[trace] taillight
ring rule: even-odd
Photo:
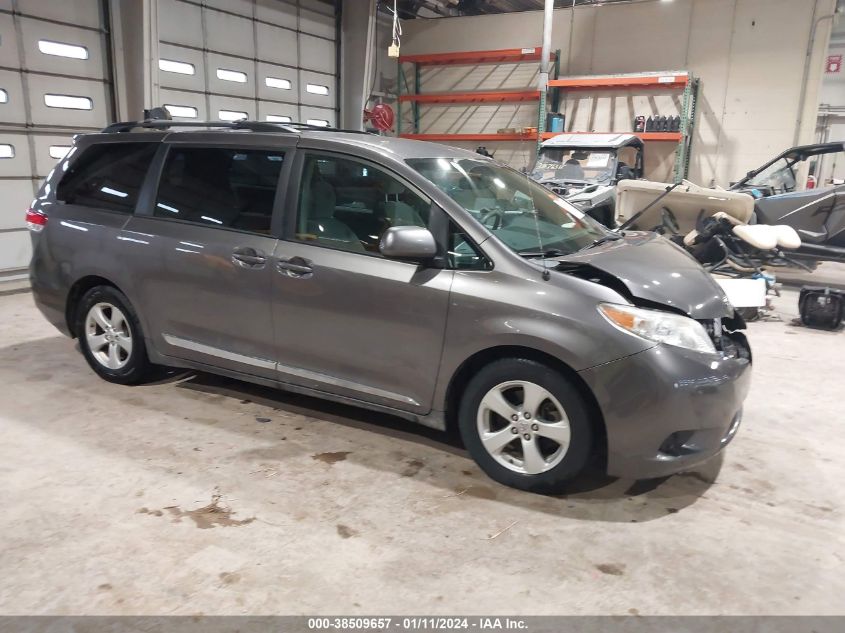
[[[26,213],[26,225],[29,230],[35,232],[41,232],[47,224],[48,216],[42,212],[31,209],[28,209]]]

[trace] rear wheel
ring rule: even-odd
[[[91,368],[103,379],[120,384],[134,384],[142,381],[150,375],[153,367],[149,362],[141,329],[138,319],[127,298],[118,290],[109,286],[98,286],[86,292],[77,306],[75,331],[78,336],[81,350]]]
[[[459,425],[463,441],[471,456],[490,477],[505,485],[534,492],[552,494],[564,491],[567,483],[582,471],[590,459],[593,445],[593,435],[585,402],[571,382],[560,373],[534,361],[523,359],[504,359],[493,363],[481,370],[467,385],[459,411]]]

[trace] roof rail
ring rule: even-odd
[[[247,130],[257,132],[293,133],[305,131],[325,131],[366,134],[370,133],[357,130],[348,130],[297,122],[279,123],[243,120],[233,121],[177,121],[162,119],[146,119],[141,121],[121,122],[116,122],[102,129],[100,133],[126,133],[138,128],[147,129],[167,129],[175,127],[220,128],[238,130]]]

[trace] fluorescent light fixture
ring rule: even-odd
[[[93,100],[87,97],[56,94],[44,94],[44,102],[48,107],[68,109],[89,110],[93,109]]]
[[[128,193],[113,189],[104,185],[100,190],[100,191],[109,195],[115,196],[117,197],[124,198],[128,197]]]
[[[246,112],[235,111],[227,110],[218,110],[218,119],[225,121],[236,121],[244,119],[248,116]]]
[[[329,94],[329,90],[328,86],[321,85],[317,84],[310,84],[310,83],[306,85],[306,91],[313,94],[321,95],[325,96]]]
[[[49,148],[49,153],[50,157],[54,159],[59,160],[63,159],[71,149],[71,146],[57,145],[51,145]]]
[[[160,70],[173,73],[189,75],[195,75],[195,66],[190,63],[164,59],[159,59],[158,63]]]
[[[166,205],[162,203],[157,203],[157,207],[167,211],[175,213],[179,213],[179,210],[171,206]]]
[[[292,86],[289,80],[271,77],[265,77],[265,84],[267,87],[281,89],[290,90]]]
[[[273,122],[286,123],[292,122],[292,118],[288,116],[276,115],[268,114],[265,119],[269,122]]]
[[[202,218],[201,219],[214,223],[223,225],[222,224],[224,223],[222,221],[211,217],[205,216],[204,215],[200,217]]]
[[[329,121],[320,119],[307,119],[307,124],[310,125],[324,127],[328,127],[329,125]]]
[[[14,147],[9,144],[0,144],[0,159],[7,158],[13,158],[15,155]]]
[[[84,60],[89,58],[88,48],[82,46],[69,44],[46,40],[39,40],[38,45],[39,50],[44,54]]]
[[[6,90],[2,89],[0,89],[0,103],[7,103],[8,101],[8,94]]]
[[[243,72],[218,68],[216,71],[217,78],[226,81],[242,83],[247,83],[247,75]]]
[[[183,118],[197,118],[198,114],[197,108],[190,106],[165,104],[165,107],[171,116]]]

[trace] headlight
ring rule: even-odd
[[[707,353],[716,353],[715,346],[704,327],[692,318],[663,311],[638,308],[624,305],[602,303],[598,305],[599,312],[614,325],[632,334],[648,340]]]

